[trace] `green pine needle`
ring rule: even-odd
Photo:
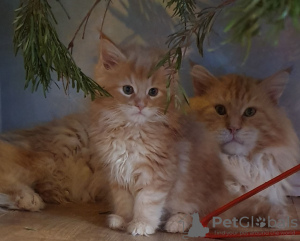
[[[227,14],[233,17],[224,30],[226,32],[231,32],[231,36],[227,42],[237,42],[247,46],[248,48],[250,47],[252,38],[256,36],[261,33],[262,25],[267,23],[269,31],[264,35],[269,37],[268,38],[273,40],[275,45],[278,41],[278,35],[280,31],[284,29],[286,19],[289,17],[291,18],[293,22],[295,27],[299,29],[300,7],[300,0],[254,0],[250,1],[236,0],[232,7],[228,9]]]
[[[20,7],[15,10],[14,31],[14,36],[13,40],[14,44],[15,54],[21,51],[24,59],[24,65],[26,76],[25,88],[28,88],[31,83],[32,91],[37,91],[40,86],[42,86],[44,94],[48,91],[52,82],[57,83],[51,78],[51,73],[56,72],[57,74],[57,81],[62,80],[65,93],[68,89],[70,85],[78,91],[82,90],[85,96],[90,95],[93,100],[96,96],[109,96],[111,95],[93,80],[85,75],[76,65],[69,51],[60,41],[53,25],[57,23],[49,5],[47,0],[21,0]]]
[[[231,16],[231,20],[223,31],[231,33],[229,38],[222,43],[237,42],[247,47],[246,59],[251,47],[251,39],[261,33],[261,26],[265,23],[269,25],[269,34],[276,44],[278,41],[278,33],[284,28],[286,19],[290,18],[297,29],[300,29],[300,0],[253,0],[249,1],[241,0],[224,0],[219,5],[206,8],[198,11],[195,0],[164,0],[166,7],[173,9],[173,16],[179,19],[177,31],[169,36],[166,42],[169,48],[167,54],[159,61],[154,70],[162,66],[173,68],[177,71],[180,70],[182,60],[185,52],[192,41],[196,41],[197,47],[200,54],[203,55],[204,43],[211,31],[216,17],[223,11]],[[93,100],[96,95],[105,96],[111,96],[95,82],[84,74],[76,65],[71,55],[67,49],[59,40],[53,25],[56,21],[47,0],[21,0],[21,5],[16,11],[16,15],[14,23],[14,40],[15,54],[21,49],[24,59],[24,65],[26,73],[26,77],[25,88],[32,84],[32,91],[36,91],[42,85],[45,95],[53,81],[51,77],[52,72],[57,72],[57,81],[62,80],[65,91],[71,86],[79,91],[82,90],[86,96],[90,94]],[[179,90],[186,101],[188,99],[180,85]],[[168,81],[167,89],[171,88],[172,81]],[[168,96],[168,102],[172,98]],[[100,1],[96,1],[95,5]],[[92,8],[89,13],[94,9]]]
[[[178,17],[180,18],[180,22],[184,24],[191,20],[191,18],[194,18],[193,14],[196,7],[196,5],[195,0],[167,0],[169,1],[164,0],[163,2],[167,2],[166,5],[167,8],[173,8],[173,13],[172,17]]]

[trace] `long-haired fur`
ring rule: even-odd
[[[228,189],[232,194],[240,195],[254,188],[298,164],[299,160],[299,142],[291,123],[282,109],[278,106],[278,102],[289,76],[289,72],[285,69],[263,80],[259,80],[244,76],[232,74],[216,77],[201,66],[195,65],[192,70],[192,74],[196,96],[191,102],[191,106],[197,113],[197,117],[215,137],[221,148],[220,156],[226,169],[230,173],[226,182]],[[249,200],[238,205],[241,215],[248,213],[250,215],[263,214],[278,217],[285,214],[286,195],[291,187],[288,180],[284,180],[261,192]]]

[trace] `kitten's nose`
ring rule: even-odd
[[[228,128],[231,133],[234,134],[239,130],[241,129],[238,127],[237,127],[232,126]]]
[[[141,112],[145,106],[146,105],[142,102],[138,102],[137,104],[136,102],[136,106]]]

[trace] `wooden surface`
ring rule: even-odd
[[[155,234],[148,237],[135,236],[134,237],[127,233],[110,230],[106,224],[107,211],[110,211],[106,204],[96,203],[98,204],[87,204],[47,205],[46,209],[40,212],[11,211],[0,209],[0,241],[86,241],[127,241],[131,240],[164,241],[184,241],[182,234],[171,234],[160,231]],[[252,240],[300,240],[300,236],[285,236],[287,237],[251,238],[227,239],[230,240],[241,240],[245,241]],[[291,202],[290,207],[299,220],[300,204],[300,198],[294,198]],[[214,239],[194,238],[189,238],[189,240],[212,240]],[[261,229],[265,231],[270,229]]]

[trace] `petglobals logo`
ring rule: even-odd
[[[241,228],[258,227],[279,228],[277,229],[293,228],[297,228],[298,226],[298,220],[296,219],[292,219],[289,217],[283,218],[276,220],[268,216],[267,218],[257,217],[245,217],[246,216],[239,218],[239,219],[235,217],[231,219],[224,219],[224,220],[220,217],[213,217],[212,224],[213,228],[219,227],[232,228]]]

